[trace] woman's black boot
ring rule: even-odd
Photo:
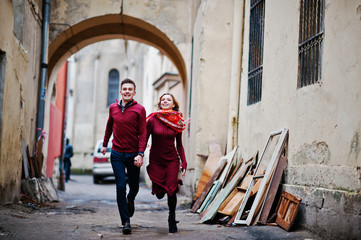
[[[174,233],[178,231],[177,226],[178,221],[175,220],[175,213],[169,213],[168,223],[169,225],[169,233]]]

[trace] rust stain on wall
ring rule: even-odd
[[[352,159],[357,160],[360,152],[360,135],[359,131],[356,131],[352,138],[350,146],[349,159]]]

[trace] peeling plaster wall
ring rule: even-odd
[[[246,4],[245,37],[242,78],[241,79],[240,137],[239,141],[245,158],[262,149],[270,132],[285,127],[290,129],[288,152],[289,157],[287,183],[320,186],[333,189],[346,189],[350,191],[361,191],[360,173],[361,161],[359,136],[361,129],[361,106],[360,95],[361,83],[359,79],[361,72],[361,48],[359,43],[361,39],[360,17],[357,12],[360,2],[355,0],[347,3],[342,2],[326,1],[325,20],[325,35],[323,53],[322,78],[319,83],[297,89],[298,59],[299,3],[282,0],[266,3],[265,13],[264,66],[262,93],[262,100],[258,103],[246,106],[247,94],[248,45],[249,31],[249,3]]]
[[[292,156],[292,165],[290,164],[287,169],[287,182],[297,185],[304,185],[312,187],[320,187],[334,189],[344,189],[350,191],[360,191],[360,177],[361,172],[360,168],[355,168],[352,166],[348,166],[347,162],[342,162],[338,165],[334,165],[330,164],[331,158],[332,155],[328,146],[324,142],[314,143],[312,144],[306,144],[302,145],[297,153]]]
[[[255,154],[256,150],[262,150],[270,133],[284,127],[289,128],[288,155],[288,164],[286,168],[284,181],[289,192],[307,200],[301,213],[299,221],[306,226],[320,232],[327,231],[334,236],[356,236],[355,232],[361,233],[360,217],[361,169],[360,140],[361,124],[360,78],[361,74],[361,21],[360,14],[361,4],[360,0],[342,1],[333,1],[325,0],[325,36],[323,42],[322,67],[322,78],[318,83],[297,89],[298,67],[299,13],[299,1],[276,0],[266,2],[265,13],[264,53],[262,88],[262,98],[260,102],[247,107],[249,34],[249,1],[246,1],[245,17],[244,48],[242,63],[241,84],[239,142],[243,158],[246,159]],[[312,205],[320,205],[317,194],[323,195],[324,203],[329,205],[322,210]],[[352,214],[347,209],[348,203],[354,207]],[[346,225],[355,226],[356,230],[348,231]],[[332,228],[337,223],[345,223],[336,228]],[[317,221],[312,219],[311,214],[317,215]],[[337,202],[337,195],[345,200]]]
[[[233,0],[226,1],[202,1],[198,11],[194,26],[193,72],[191,122],[190,155],[195,161],[189,165],[190,169],[194,170],[194,178],[193,182],[196,187],[204,165],[204,160],[196,155],[198,154],[209,154],[208,145],[208,141],[219,139],[224,153],[227,136],[227,127],[229,103],[229,94],[231,66],[233,14]]]
[[[30,155],[33,156],[35,144],[35,129],[39,74],[41,25],[39,1],[0,1],[0,32],[0,51],[6,55],[4,72],[2,112],[1,120],[0,153],[0,203],[9,203],[14,201],[19,198],[22,172],[22,140],[29,147]],[[15,20],[14,14],[19,14]]]

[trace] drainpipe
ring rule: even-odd
[[[40,83],[39,88],[40,94],[39,92],[38,103],[37,121],[36,134],[36,142],[43,136],[44,114],[45,105],[46,87],[47,74],[48,66],[47,61],[48,35],[49,29],[50,7],[50,0],[43,0],[43,10],[42,31],[42,35],[41,62]]]
[[[244,10],[244,0],[234,0],[234,17],[233,28],[232,51],[232,55],[231,78],[230,87],[229,110],[228,122],[227,143],[227,154],[237,145],[238,121],[238,117],[240,97],[240,83],[241,67],[241,63],[243,40],[243,32]]]

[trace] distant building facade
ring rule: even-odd
[[[73,55],[68,59],[68,83],[66,137],[70,139],[74,148],[74,155],[72,159],[73,168],[88,170],[92,168],[92,155],[96,141],[104,137],[105,128],[108,117],[109,105],[122,98],[119,94],[121,81],[127,77],[135,81],[137,86],[134,99],[146,107],[147,114],[155,110],[159,95],[159,91],[167,92],[172,91],[181,96],[176,89],[182,89],[180,80],[177,73],[169,74],[173,77],[171,86],[166,85],[162,82],[161,87],[155,87],[154,83],[163,71],[168,71],[177,72],[177,70],[167,57],[162,54],[156,49],[150,46],[138,42],[119,39],[115,39],[96,43],[88,46]],[[143,171],[143,179],[146,173]]]

